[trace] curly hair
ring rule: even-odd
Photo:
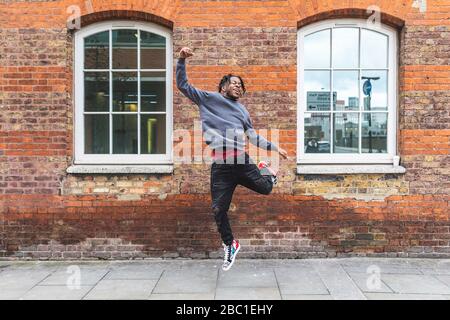
[[[231,78],[234,77],[239,78],[241,82],[243,93],[247,92],[246,91],[245,85],[244,82],[240,76],[235,75],[231,74],[224,75],[220,82],[218,86],[218,92],[221,92],[223,86],[227,85],[225,84],[230,84]]]

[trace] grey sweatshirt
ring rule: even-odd
[[[253,127],[249,113],[245,107],[237,101],[224,97],[220,92],[212,92],[199,90],[188,83],[185,64],[185,59],[179,59],[177,65],[176,74],[177,86],[180,91],[193,102],[199,106],[203,135],[206,143],[211,148],[218,151],[238,149],[236,150],[245,150],[245,136],[247,136],[252,144],[266,150],[278,150],[277,146],[256,133]]]

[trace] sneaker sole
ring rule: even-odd
[[[227,271],[231,268],[234,263],[234,262],[239,251],[241,247],[240,244],[234,255],[234,259],[231,261],[230,265],[226,268],[222,268],[222,270]]]

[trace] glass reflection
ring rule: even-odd
[[[359,110],[359,92],[358,88],[359,84],[359,71],[335,71],[333,74],[333,82],[334,90],[338,96],[333,100],[333,104],[334,110],[340,111],[351,110]]]
[[[109,69],[109,31],[105,31],[89,36],[84,39],[84,69]]]
[[[362,128],[362,153],[387,153],[387,113],[363,113]]]
[[[165,69],[166,61],[166,40],[164,37],[151,33],[143,31],[140,31],[141,45],[140,43],[141,57],[141,69]]]
[[[305,153],[330,153],[330,114],[320,113],[305,113],[304,124],[305,129],[304,136],[304,143]]]
[[[387,110],[388,104],[387,79],[387,71],[363,70],[361,79],[363,102],[364,110],[368,111]]]
[[[359,114],[351,113],[338,113],[334,115],[334,153],[359,153]]]
[[[123,30],[113,30],[112,33],[112,53],[113,69],[137,69],[137,44],[138,30]]]
[[[305,75],[304,88],[306,94],[307,104],[307,111],[319,111],[330,110],[331,101],[330,98],[330,71],[305,71]]]
[[[321,31],[305,36],[304,45],[304,52],[305,68],[329,68],[331,59],[330,58],[330,41],[331,29]]]
[[[365,29],[361,29],[361,68],[387,68],[388,64],[388,38],[387,36],[377,32]]]
[[[333,54],[332,59],[334,68],[359,68],[359,28],[334,28],[333,31],[333,40],[332,38],[333,46]]]

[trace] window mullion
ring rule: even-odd
[[[333,42],[334,28],[331,28],[330,37],[330,91],[330,153],[333,154],[334,152],[334,118],[333,101],[333,97],[334,83],[333,79],[334,75],[333,52]]]
[[[112,32],[110,28],[109,33],[109,86],[110,90],[109,99],[109,130],[109,155],[113,154],[113,133],[112,135],[113,129],[112,113],[113,93],[113,83],[112,62]]]
[[[362,41],[361,34],[361,28],[358,28],[359,32],[359,37],[358,58],[359,60],[358,64],[359,70],[358,83],[358,87],[359,115],[359,135],[358,144],[359,142],[358,148],[359,154],[362,154],[362,121],[363,117],[362,115],[362,111],[361,94],[361,86],[362,68],[361,63],[362,59],[361,54],[361,39]]]
[[[140,29],[137,30],[138,34],[137,45],[138,46],[137,53],[137,63],[138,69],[137,73],[138,73],[137,77],[138,81],[137,80],[138,91],[137,104],[138,104],[137,125],[137,139],[138,147],[137,145],[138,154],[141,154],[141,122],[140,120],[141,116],[140,111],[141,113],[141,71],[140,73],[141,65],[141,50],[140,46],[141,40],[140,41],[141,37]]]

